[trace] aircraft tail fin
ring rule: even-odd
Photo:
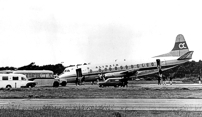
[[[190,51],[186,53],[177,59],[178,60],[179,60],[192,59],[193,51]]]
[[[174,57],[179,57],[183,55],[188,52],[189,52],[189,49],[185,40],[184,36],[182,34],[178,34],[180,35],[177,35],[176,39],[175,44],[172,50],[168,53],[156,56],[154,57],[171,57],[169,56]]]

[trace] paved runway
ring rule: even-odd
[[[196,84],[198,83],[192,84],[174,84],[170,85],[168,82],[166,85],[162,85],[161,83],[161,85],[153,84],[138,84],[134,85],[137,86],[149,88],[161,88],[165,87],[170,88],[194,88],[201,89],[202,88],[202,84]]]
[[[93,106],[98,107],[102,106],[109,108],[113,110],[175,110],[194,111],[202,111],[202,99],[0,99],[0,107],[7,108],[14,107],[12,108],[24,109],[26,108],[31,109],[36,108],[40,108],[44,106],[49,106],[64,107],[70,109],[77,107],[81,107],[86,106],[91,107]]]

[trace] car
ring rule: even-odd
[[[108,78],[108,79],[102,82],[98,82],[99,87],[113,86],[116,87],[123,86],[123,78]]]

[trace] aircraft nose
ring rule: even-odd
[[[58,78],[63,78],[67,75],[64,74],[62,74],[58,76],[60,77]]]

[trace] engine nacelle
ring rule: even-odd
[[[121,73],[123,72],[114,72],[112,73],[108,73],[104,74],[105,78],[110,78],[117,77],[121,77],[125,75]]]

